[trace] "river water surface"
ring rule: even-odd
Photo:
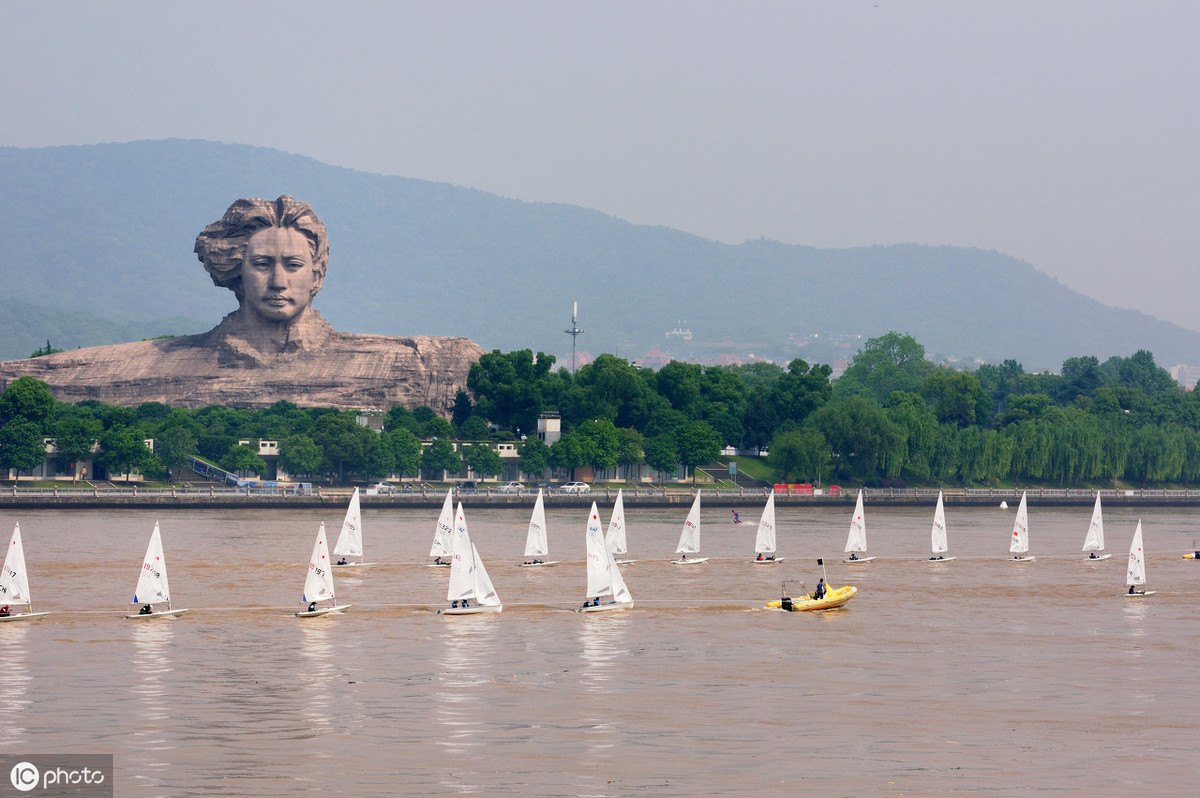
[[[304,510],[30,511],[0,517],[2,534],[21,522],[35,609],[54,613],[38,621],[0,624],[0,738],[7,753],[113,753],[117,795],[717,795],[992,795],[1008,789],[1068,795],[1194,794],[1200,746],[1200,564],[1180,557],[1200,534],[1195,510],[1143,509],[1148,581],[1155,596],[1123,598],[1126,556],[1139,511],[1125,507],[1105,514],[1109,561],[1087,562],[1080,552],[1091,508],[1030,509],[1031,564],[1006,562],[1014,510],[949,507],[950,563],[926,563],[932,510],[867,506],[867,534],[874,563],[842,565],[849,508],[778,508],[779,565],[750,565],[758,507],[746,505],[736,527],[727,508],[703,512],[702,566],[669,565],[687,508],[633,509],[628,518],[630,553],[640,561],[622,569],[637,606],[626,613],[577,614],[585,589],[584,512],[562,507],[547,511],[553,568],[520,569],[527,510],[466,508],[470,531],[505,606],[500,616],[442,617],[448,569],[424,568],[437,511],[366,509],[363,525],[369,568],[336,572],[339,601],[354,608],[318,619],[294,619],[319,521],[335,541],[341,513]],[[192,610],[175,620],[123,620],[154,521],[161,525],[175,606]],[[831,585],[857,584],[860,594],[843,610],[811,615],[762,609],[788,579],[814,588],[824,556]]]

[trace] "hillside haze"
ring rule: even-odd
[[[114,336],[201,332],[237,306],[231,291],[214,287],[191,250],[197,233],[238,197],[290,195],[310,203],[329,229],[332,256],[324,289],[313,303],[336,328],[347,332],[467,336],[488,349],[532,348],[569,356],[570,303],[580,302],[580,350],[615,353],[636,361],[653,348],[686,357],[697,352],[824,360],[814,342],[841,339],[845,358],[865,339],[896,330],[916,337],[933,359],[986,360],[1018,359],[1027,369],[1056,368],[1068,357],[1126,355],[1144,347],[1163,365],[1196,361],[1200,335],[1137,312],[1106,307],[1062,285],[1028,264],[992,250],[911,245],[825,250],[761,240],[730,246],[662,227],[641,226],[576,206],[525,202],[444,184],[357,172],[269,149],[197,141],[173,140],[35,149],[0,148],[0,265],[5,299],[22,309],[19,319],[4,313],[0,358],[23,357],[50,337],[55,346],[73,347],[113,342]],[[692,330],[691,343],[663,336],[678,325]],[[87,322],[59,336],[73,316]]]

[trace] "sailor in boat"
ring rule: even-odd
[[[436,556],[434,561],[434,565],[442,565],[444,564],[441,560],[440,556]]]
[[[823,578],[820,578],[815,591],[812,597],[815,600],[822,600],[826,595],[826,587]]]
[[[680,561],[685,561],[687,558],[685,553],[681,553],[680,556]]]
[[[314,601],[308,605],[308,612],[315,612],[317,608],[317,603]]]
[[[152,613],[152,606],[149,604],[145,604],[139,609],[139,614],[144,615],[148,615]]]
[[[931,561],[937,561],[942,560],[945,558],[941,555],[936,555],[938,556],[932,556],[928,559]]]
[[[1089,552],[1089,558],[1092,559],[1097,559],[1098,557],[1095,551],[1091,551],[1093,552]]]
[[[1131,585],[1128,591],[1130,595],[1134,595],[1145,594],[1145,589],[1143,588],[1139,589],[1135,586]]]
[[[336,564],[340,566],[348,565],[347,564],[347,560],[343,556]]]
[[[9,605],[3,605],[0,609],[0,617],[9,617],[11,613]]]
[[[847,559],[852,560],[858,560],[857,556],[855,552],[851,552],[849,558]]]

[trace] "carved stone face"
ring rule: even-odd
[[[285,322],[294,319],[309,305],[313,296],[320,288],[321,280],[314,270],[308,239],[299,231],[288,228],[269,227],[256,232],[248,241],[241,271],[244,306],[257,316],[272,322]]]

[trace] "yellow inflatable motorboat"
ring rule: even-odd
[[[857,594],[857,588],[853,586],[843,586],[835,588],[827,588],[826,595],[820,599],[813,599],[810,594],[797,597],[785,597],[779,600],[768,602],[766,607],[796,612],[826,610],[841,607]]]

